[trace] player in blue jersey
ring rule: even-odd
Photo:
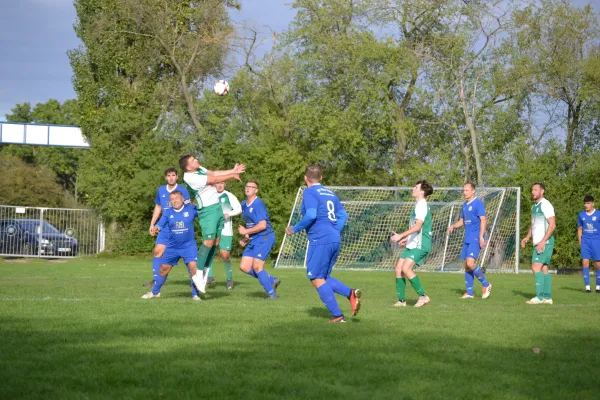
[[[185,202],[190,202],[190,196],[186,188],[177,183],[177,170],[174,168],[169,168],[165,170],[165,178],[168,185],[160,186],[155,197],[155,205],[149,229],[151,236],[156,223],[162,214],[171,207],[169,194],[176,190],[181,192]],[[168,226],[160,231],[157,237],[155,246],[153,250],[154,259],[152,264],[153,280],[143,286],[149,287],[153,287],[157,275],[161,265],[161,258],[165,250],[169,236]]]
[[[160,291],[167,279],[169,273],[174,265],[176,265],[181,257],[184,260],[194,283],[197,287],[201,282],[201,278],[196,276],[197,268],[197,247],[194,230],[194,220],[197,216],[197,212],[195,206],[191,204],[184,204],[183,196],[180,191],[176,190],[170,193],[170,201],[173,206],[165,211],[152,231],[153,234],[168,228],[169,234],[169,238],[167,246],[161,259],[161,266],[155,280],[152,291],[145,294],[142,299],[150,299],[160,297]],[[197,293],[193,287],[193,296],[195,300],[199,300]]]
[[[452,233],[454,229],[465,226],[464,240],[460,257],[464,261],[466,291],[461,298],[464,299],[470,299],[474,298],[474,279],[476,276],[482,285],[482,298],[485,299],[489,297],[491,293],[492,285],[487,281],[483,272],[476,262],[481,250],[485,245],[485,236],[487,220],[485,206],[483,202],[475,196],[475,185],[471,183],[466,183],[463,187],[463,194],[465,199],[459,220],[448,228],[448,236]]]
[[[340,234],[348,218],[347,214],[338,197],[330,190],[321,185],[322,175],[322,170],[319,165],[313,164],[306,167],[304,179],[307,188],[304,192],[301,207],[302,219],[294,226],[286,226],[286,234],[291,235],[305,229],[309,243],[306,258],[307,275],[325,305],[332,315],[330,322],[334,323],[346,321],[334,294],[340,294],[350,300],[352,316],[356,316],[360,308],[361,291],[357,289],[352,289],[330,275],[339,254],[341,241]]]
[[[243,252],[240,264],[240,270],[253,277],[258,279],[267,294],[266,299],[277,299],[276,290],[280,283],[280,280],[270,275],[264,268],[264,264],[268,257],[271,250],[275,243],[275,235],[271,225],[267,209],[265,205],[261,199],[257,197],[259,183],[255,181],[248,181],[245,187],[246,200],[242,201],[242,216],[246,226],[238,226],[238,232],[245,237],[240,241],[240,245],[247,248]]]
[[[584,210],[578,215],[578,239],[580,245],[585,289],[587,293],[591,293],[590,280],[590,260],[594,261],[596,280],[596,293],[600,293],[600,212],[594,208],[594,197],[587,195],[584,199]]]

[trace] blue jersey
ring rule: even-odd
[[[465,202],[462,207],[461,216],[464,222],[465,228],[464,243],[471,243],[479,241],[481,221],[479,217],[486,216],[486,213],[484,204],[480,199],[476,198],[469,202]]]
[[[196,207],[192,204],[185,204],[181,209],[177,210],[170,208],[165,211],[156,225],[163,229],[164,226],[168,226],[170,231],[170,235],[167,248],[181,249],[189,247],[196,246],[194,227],[194,219],[197,215]]]
[[[171,191],[168,190],[168,185],[160,186],[155,197],[155,204],[160,205],[163,211],[171,208],[170,197],[169,197],[171,192],[176,190],[181,192],[183,196],[184,202],[188,203],[190,199],[190,195],[185,187],[179,184],[177,184],[175,188]]]
[[[311,224],[305,228],[308,239],[311,244],[317,244],[340,243],[340,232],[341,228],[338,224],[338,219],[342,214],[346,216],[345,211],[339,199],[335,193],[319,184],[315,184],[305,190],[303,194],[303,198],[301,206],[301,213],[305,216],[310,209],[316,209],[316,217]]]
[[[582,228],[582,239],[600,239],[600,211],[594,209],[593,213],[588,215],[585,210],[579,213],[577,226]]]
[[[245,222],[246,228],[252,228],[260,222],[265,220],[267,225],[265,230],[255,233],[249,235],[251,240],[257,237],[266,236],[274,233],[273,229],[271,225],[267,208],[261,199],[257,197],[249,204],[247,204],[247,200],[242,201],[242,216]]]

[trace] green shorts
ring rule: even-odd
[[[202,232],[202,240],[214,240],[219,237],[225,222],[224,215],[220,204],[216,204],[210,206],[201,208],[198,212],[199,219]]]
[[[233,236],[226,236],[223,235],[220,237],[219,248],[221,250],[231,251],[232,248]]]
[[[551,259],[553,252],[554,244],[550,244],[546,243],[545,247],[543,252],[539,254],[537,253],[536,246],[533,247],[532,262],[533,263],[540,263],[546,265],[550,265]]]
[[[406,259],[412,259],[415,263],[417,266],[421,266],[425,258],[429,252],[417,248],[411,249],[407,248],[401,253],[401,258]]]

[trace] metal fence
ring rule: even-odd
[[[94,255],[104,250],[105,234],[101,216],[95,210],[5,206],[0,204],[0,256],[12,256],[50,258],[68,258],[77,256]]]

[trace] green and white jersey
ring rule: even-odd
[[[185,172],[183,178],[184,182],[188,187],[191,197],[195,199],[197,209],[214,205],[219,203],[219,195],[216,189],[213,185],[207,184],[208,177],[206,168],[200,167],[196,172]]]
[[[416,224],[416,220],[421,220],[423,223],[421,230],[410,235],[409,236],[407,241],[406,248],[411,249],[420,249],[427,252],[431,251],[432,241],[432,218],[430,208],[425,199],[422,199],[417,202],[411,213],[410,220],[410,227],[412,227]]]
[[[550,202],[545,198],[533,205],[531,210],[532,214],[532,222],[531,227],[533,243],[534,246],[538,244],[542,240],[546,233],[549,225],[547,219],[555,216],[554,209]],[[547,244],[554,245],[554,234],[548,239]]]
[[[230,217],[225,219],[224,227],[221,233],[222,236],[233,236],[232,217],[241,214],[242,210],[241,205],[236,196],[231,193],[227,191],[223,191],[219,197],[219,201],[224,214],[228,214]]]

